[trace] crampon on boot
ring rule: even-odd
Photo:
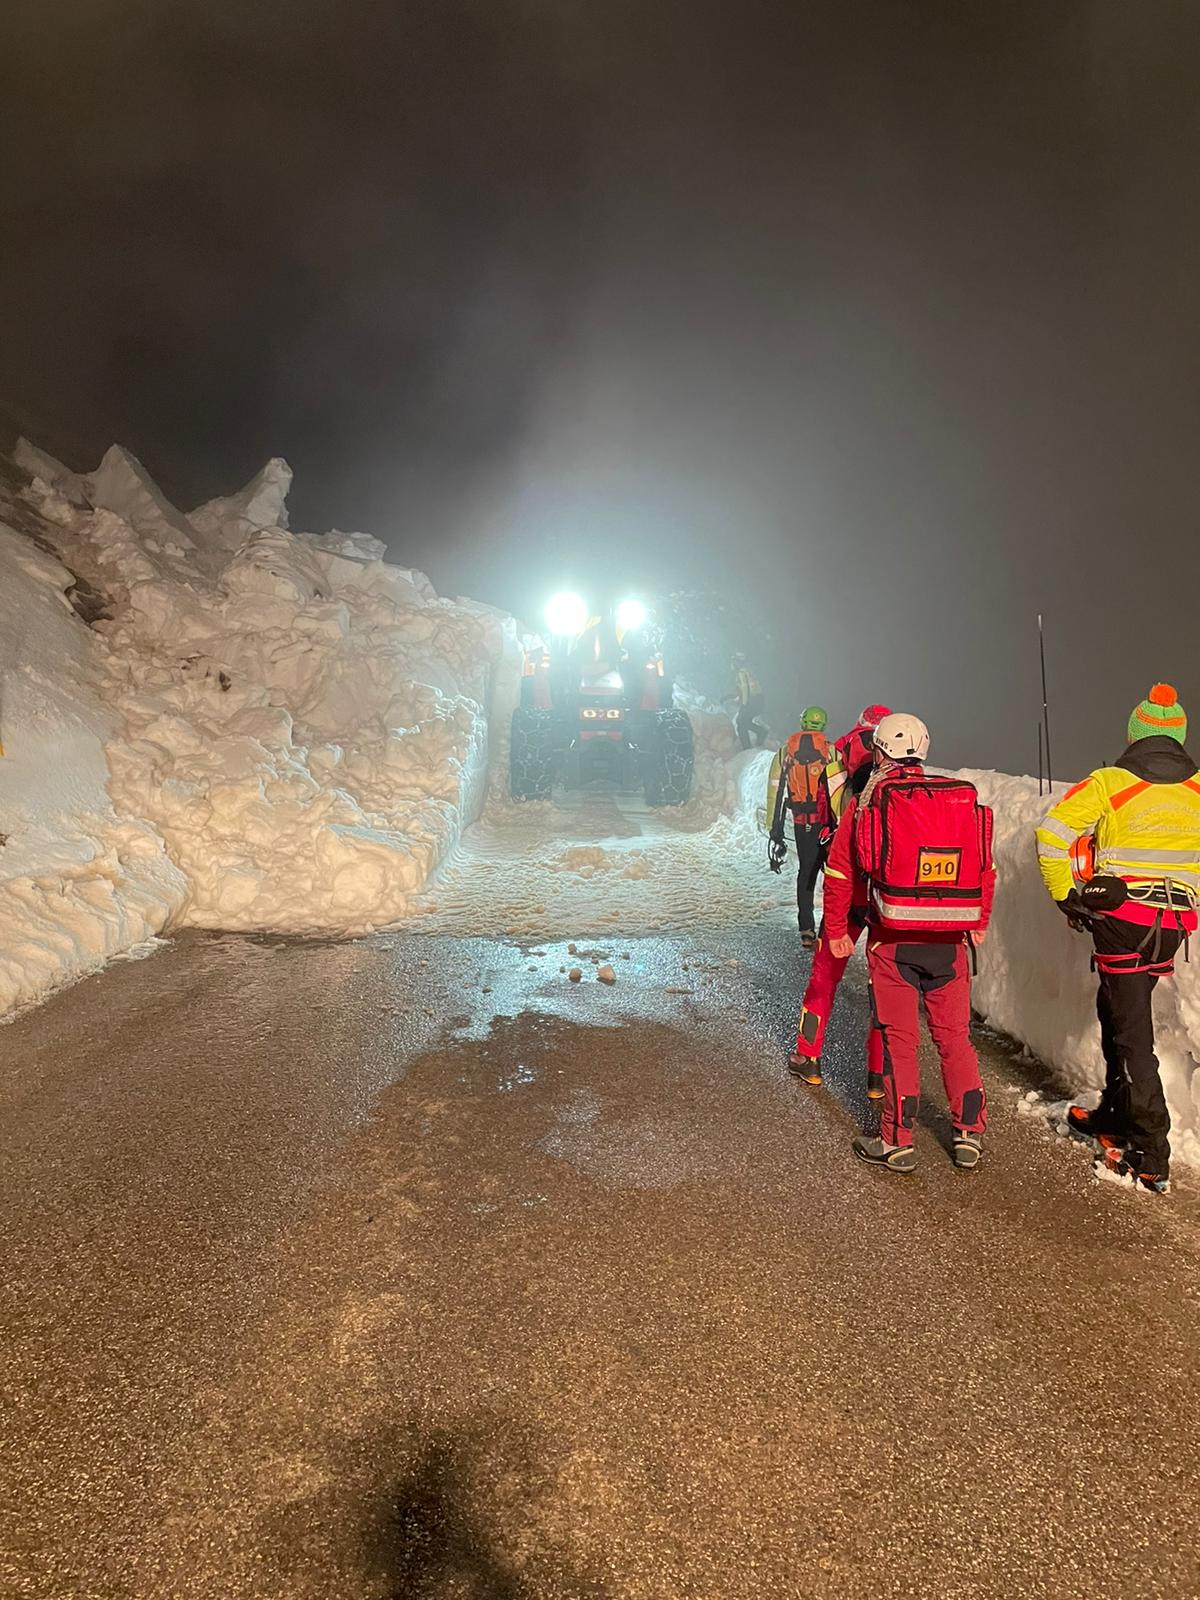
[[[884,1168],[892,1172],[907,1174],[912,1173],[916,1166],[916,1152],[912,1146],[890,1145],[880,1137],[856,1136],[852,1141],[852,1147],[856,1156],[865,1163]]]
[[[974,1132],[956,1129],[953,1136],[952,1151],[953,1164],[961,1170],[972,1170],[979,1165],[982,1154],[982,1136]]]
[[[1106,1113],[1103,1105],[1091,1110],[1082,1106],[1073,1104],[1068,1109],[1066,1118],[1070,1131],[1084,1138],[1095,1140],[1106,1138],[1111,1142],[1116,1142],[1119,1130],[1110,1114]]]
[[[1169,1176],[1145,1171],[1141,1164],[1141,1152],[1126,1149],[1112,1141],[1100,1140],[1103,1163],[1107,1170],[1122,1178],[1127,1178],[1137,1186],[1158,1194],[1167,1193],[1169,1186]]]
[[[1091,1111],[1073,1104],[1068,1110],[1067,1121],[1070,1131],[1077,1137],[1093,1144],[1098,1148],[1099,1156],[1108,1165],[1110,1157],[1115,1161],[1124,1157],[1126,1141],[1115,1132],[1111,1120],[1103,1115],[1103,1107]]]
[[[823,1077],[820,1057],[812,1058],[793,1052],[788,1058],[788,1068],[791,1073],[811,1086],[817,1087],[823,1085]]]

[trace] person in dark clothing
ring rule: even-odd
[[[1039,864],[1048,890],[1074,927],[1091,933],[1098,981],[1097,1009],[1106,1076],[1100,1103],[1094,1110],[1072,1105],[1067,1120],[1075,1131],[1097,1141],[1109,1166],[1149,1189],[1162,1193],[1169,1179],[1170,1120],[1154,1048],[1152,994],[1160,978],[1173,976],[1176,952],[1196,928],[1200,883],[1200,779],[1197,767],[1184,747],[1188,721],[1171,685],[1157,684],[1131,715],[1128,728],[1129,746],[1114,766],[1097,769],[1054,804],[1036,831]],[[1090,835],[1087,874],[1078,885],[1072,868],[1081,836]]]

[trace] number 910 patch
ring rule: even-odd
[[[959,876],[961,853],[960,848],[946,849],[920,848],[918,856],[918,878],[921,883],[948,885],[956,884]]]

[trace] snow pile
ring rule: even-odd
[[[1090,969],[1090,940],[1070,929],[1047,895],[1037,866],[1034,831],[1051,801],[1038,795],[1036,780],[990,772],[964,772],[995,812],[995,859],[999,877],[994,913],[973,991],[973,1004],[986,1021],[1027,1045],[1040,1059],[1061,1069],[1071,1083],[1099,1089],[1105,1081],[1095,1009],[1096,980]],[[1179,957],[1176,979],[1160,983],[1154,997],[1156,1046],[1172,1122],[1172,1149],[1177,1158],[1200,1166],[1200,963]]]
[[[133,457],[114,447],[91,477],[78,477],[25,446],[22,461],[40,470],[27,494],[46,519],[64,561],[104,593],[114,614],[98,625],[104,642],[105,696],[115,716],[107,744],[115,809],[151,825],[188,882],[179,922],[232,929],[359,933],[398,919],[483,803],[488,779],[488,716],[506,727],[520,676],[514,623],[488,607],[439,599],[423,575],[384,563],[380,543],[356,534],[319,537],[287,531],[284,501],[291,474],[274,460],[238,495],[209,503],[186,517],[172,507]]]
[[[103,661],[99,640],[74,613],[64,593],[73,583],[73,575],[24,536],[0,525],[0,736],[5,752],[0,761],[0,1013],[37,1001],[59,983],[82,976],[115,955],[156,935],[178,912],[186,900],[186,878],[166,857],[161,837],[146,822],[118,816],[109,795],[105,745],[116,733],[117,721],[98,696]]]
[[[692,803],[713,813],[734,814],[738,805],[737,775],[733,763],[740,751],[733,723],[724,711],[712,705],[689,705],[687,709],[693,730],[695,753],[695,767],[692,790]]]

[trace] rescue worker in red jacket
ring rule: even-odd
[[[849,959],[834,957],[823,931],[816,944],[810,977],[804,995],[795,1047],[788,1062],[790,1072],[816,1088],[823,1083],[821,1060],[827,1024]],[[879,722],[891,712],[879,704],[866,706],[858,722],[835,742],[833,759],[827,773],[827,787],[834,826],[850,796],[861,792],[871,772],[874,752],[873,733]],[[872,1028],[867,1037],[867,1098],[877,1100],[883,1096],[882,1055],[879,1038]],[[866,922],[866,904],[851,908],[847,925],[856,942]]]
[[[1074,926],[1091,933],[1098,981],[1097,1007],[1107,1080],[1098,1107],[1070,1106],[1067,1121],[1076,1132],[1097,1141],[1110,1168],[1151,1190],[1163,1192],[1169,1180],[1169,1116],[1155,1052],[1152,995],[1159,979],[1172,976],[1177,952],[1197,926],[1197,905],[1200,901],[1200,772],[1184,746],[1188,721],[1171,685],[1156,684],[1128,719],[1128,747],[1113,766],[1099,768],[1055,802],[1036,831],[1039,863],[1047,889]],[[1070,855],[1078,836],[1091,834],[1092,875],[1075,887]]]
[[[861,796],[848,801],[829,853],[825,893],[825,933],[833,957],[848,960],[855,943],[850,920],[853,907],[867,906],[867,957],[874,1031],[880,1035],[885,1089],[879,1137],[857,1136],[852,1145],[861,1160],[897,1173],[912,1173],[916,1164],[913,1136],[919,1100],[918,1052],[922,1001],[939,1058],[953,1125],[954,1165],[969,1170],[980,1162],[987,1103],[970,1037],[970,966],[968,941],[981,942],[990,914],[996,874],[989,858],[982,862],[975,932],[899,931],[883,925],[880,888],[864,871],[856,822],[860,811],[880,804],[888,780],[921,776],[929,742],[928,730],[918,718],[901,712],[884,718],[874,732],[874,765]]]
[[[817,939],[813,897],[825,850],[833,832],[827,770],[832,750],[824,732],[828,714],[819,706],[808,706],[802,713],[800,730],[792,734],[773,760],[768,788],[769,845],[767,862],[773,872],[780,872],[787,855],[785,828],[790,814],[797,857],[797,903],[799,934],[805,948],[813,948]]]

